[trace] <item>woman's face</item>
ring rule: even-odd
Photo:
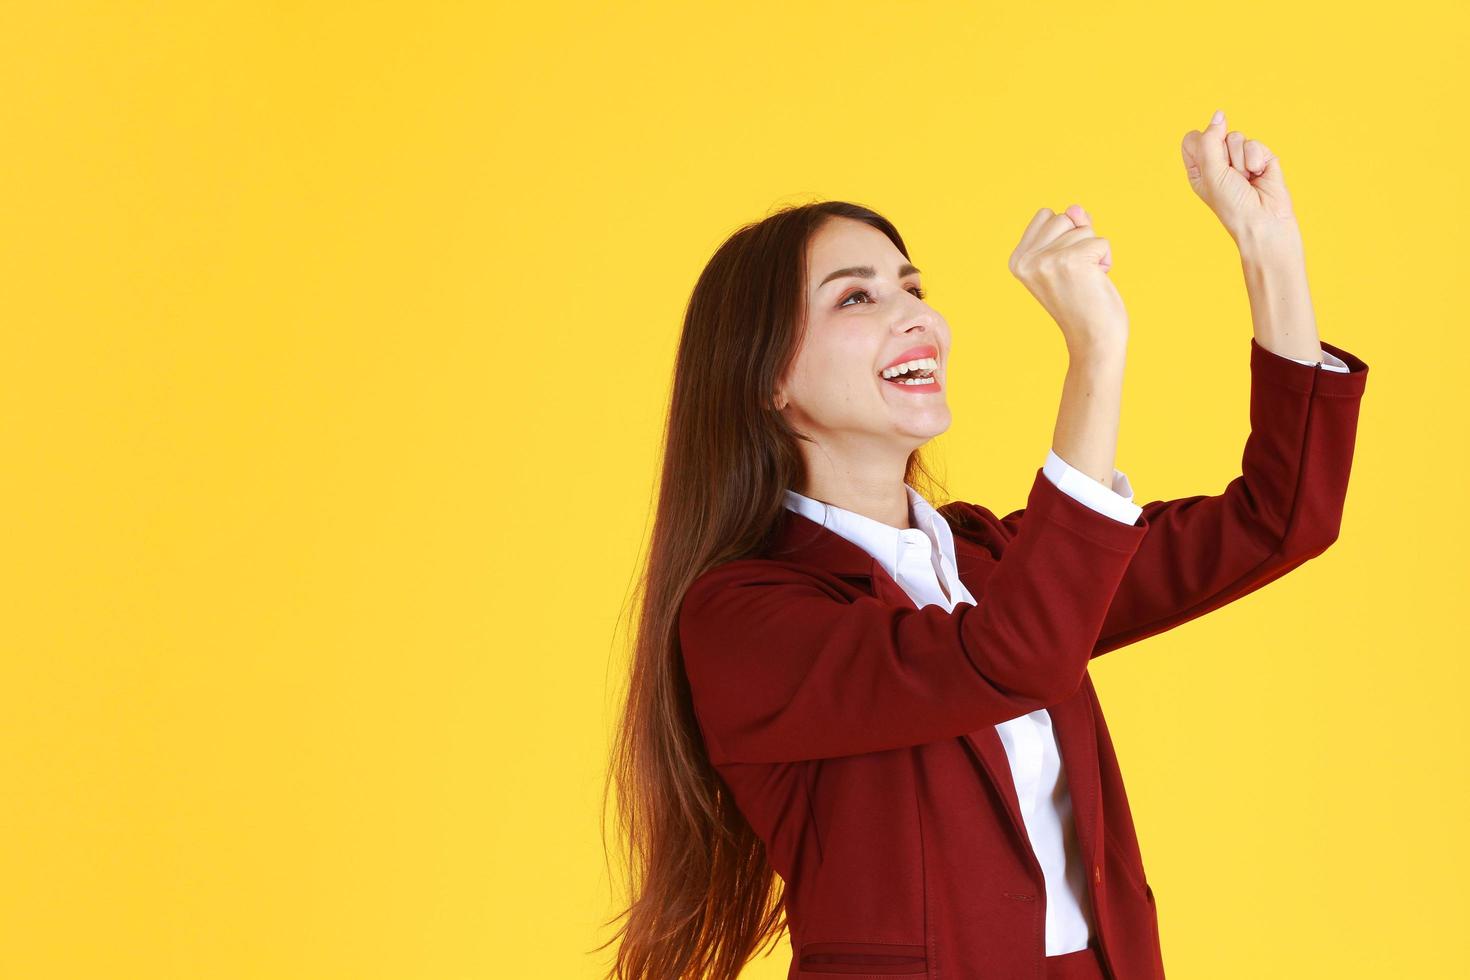
[[[807,318],[802,346],[778,390],[776,403],[794,427],[826,447],[856,442],[871,450],[873,441],[888,441],[902,456],[948,428],[951,419],[944,388],[950,345],[950,332],[945,319],[922,298],[920,276],[884,233],[868,224],[847,218],[832,218],[813,237],[808,248]],[[928,370],[911,371],[891,381],[882,376],[886,366],[930,357],[938,362],[929,381],[919,380]]]

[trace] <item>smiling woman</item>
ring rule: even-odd
[[[642,581],[630,682],[612,765],[634,886],[612,975],[621,980],[734,980],[757,949],[789,930],[792,980],[841,975],[1024,976],[1058,980],[1162,980],[1156,905],[1088,667],[1095,656],[1175,626],[1257,590],[1323,551],[1337,537],[1366,365],[1344,349],[1322,345],[1330,359],[1283,356],[1259,341],[1282,329],[1299,348],[1304,324],[1272,322],[1291,307],[1264,303],[1250,357],[1252,430],[1238,477],[1221,494],[1135,504],[1127,477],[1114,467],[1128,319],[1109,277],[1111,249],[1081,207],[1035,213],[1010,259],[1011,270],[1055,319],[1070,353],[1051,453],[1035,473],[1025,507],[1003,515],[962,499],[940,504],[920,450],[952,422],[944,385],[953,350],[949,323],[928,301],[902,238],[888,220],[854,203],[826,202],[784,209],[735,233],[716,251],[693,290],[680,338],[652,541]],[[1259,280],[1280,287],[1280,269]]]
[[[623,980],[696,976],[733,979],[754,950],[784,927],[777,869],[767,858],[767,846],[710,763],[676,638],[680,609],[691,582],[714,565],[765,551],[782,527],[787,489],[813,489],[813,465],[819,482],[830,477],[821,444],[855,461],[896,468],[884,511],[894,521],[907,512],[903,485],[936,486],[919,447],[950,423],[941,382],[950,344],[948,325],[925,300],[918,273],[895,226],[873,210],[841,201],[785,208],[732,234],[717,250],[698,279],[686,312],[676,360],[660,487],[647,567],[639,586],[640,607],[630,689],[611,767],[638,893],[628,908],[613,974]],[[935,380],[928,389],[887,380],[882,373],[895,365],[907,365],[906,377],[932,371]]]
[[[905,525],[908,504],[900,482],[910,454],[951,424],[951,414],[944,395],[944,372],[952,344],[949,323],[925,299],[917,268],[909,259],[898,236],[867,220],[836,214],[812,231],[804,256],[807,285],[799,346],[775,384],[774,405],[801,436],[802,482],[790,487],[806,495],[848,506],[895,525]],[[849,496],[853,487],[882,488],[871,499],[858,501]]]

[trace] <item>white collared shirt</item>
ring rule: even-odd
[[[1055,956],[1086,948],[1093,929],[1090,902],[1072,812],[1072,804],[1049,712],[1044,707],[994,726],[1007,753],[1015,790],[1032,849],[1043,872],[1046,889],[1046,956]],[[951,611],[959,602],[978,604],[958,576],[952,531],[943,516],[911,486],[905,484],[913,528],[900,529],[787,489],[784,505],[847,539],[871,554],[919,607],[936,603]],[[1044,475],[1065,493],[1093,509],[1133,526],[1143,509],[1133,502],[1134,492],[1125,474],[1115,468],[1111,490],[1064,461],[1049,449],[1043,468]],[[1348,373],[1347,364],[1324,349],[1322,369]],[[1299,363],[1313,365],[1318,362],[1292,358]]]

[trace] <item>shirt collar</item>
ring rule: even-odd
[[[897,567],[904,530],[867,517],[857,513],[787,489],[783,503],[789,509],[832,531],[861,548],[876,559],[891,577],[897,578]],[[957,569],[957,561],[953,535],[946,519],[916,490],[905,482],[913,526],[928,538],[931,546],[947,559],[947,569]]]

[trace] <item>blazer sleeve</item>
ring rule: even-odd
[[[1263,348],[1251,337],[1250,432],[1243,451],[1241,473],[1220,493],[1144,503],[1141,516],[1150,528],[1114,594],[1092,656],[1096,656],[1172,628],[1255,591],[1324,551],[1339,534],[1355,443],[1357,423],[1369,366],[1348,351],[1323,342],[1323,351],[1347,367],[1345,372],[1280,356]],[[1000,519],[1006,531],[1023,521],[1021,510]]]
[[[1094,510],[1062,492],[1037,469],[1028,498],[1027,513],[976,603],[959,603],[952,612],[937,604],[901,605],[867,594],[854,599],[839,579],[815,566],[748,557],[719,564],[693,580],[681,603],[676,629],[694,710],[712,762],[776,762],[831,757],[893,749],[955,736],[1056,703],[1080,685],[1112,596],[1148,529],[1147,521],[1130,526]]]

